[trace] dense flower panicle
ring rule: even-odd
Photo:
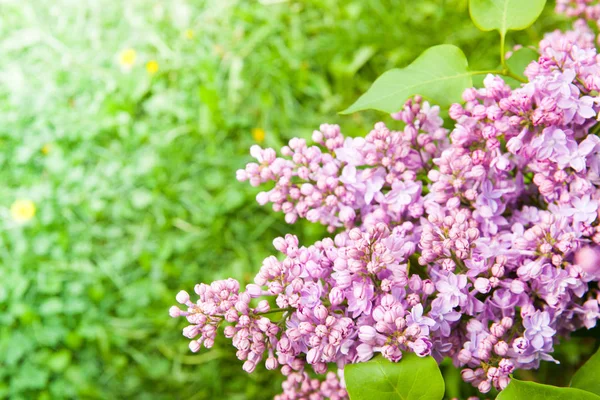
[[[578,17],[583,18],[586,20],[596,22],[600,28],[600,3],[596,0],[557,0],[555,9],[557,13],[564,14],[570,17]]]
[[[259,362],[288,376],[279,399],[344,399],[348,394],[334,373],[328,373],[324,381],[313,379],[307,373],[326,374],[332,366],[343,369],[346,364],[367,361],[377,354],[397,363],[406,351],[440,360],[449,356],[461,371],[462,378],[483,392],[505,388],[514,369],[538,368],[540,361],[556,361],[550,356],[558,339],[582,327],[593,328],[600,317],[598,282],[600,278],[600,138],[597,134],[600,84],[600,59],[594,47],[594,34],[579,20],[572,31],[550,33],[540,42],[540,58],[525,69],[528,82],[513,90],[499,76],[487,75],[481,89],[469,88],[463,94],[464,104],[453,104],[448,112],[455,128],[445,129],[437,107],[416,96],[392,117],[405,126],[396,131],[379,122],[364,138],[346,138],[335,125],[323,125],[313,133],[314,146],[301,139],[292,139],[278,157],[274,149],[250,148],[256,162],[237,172],[237,178],[256,186],[273,181],[273,188],[256,196],[260,204],[270,203],[290,224],[301,218],[324,224],[336,235],[304,248],[292,234],[273,240],[282,257],[267,257],[253,282],[242,291],[238,282],[230,279],[196,286],[197,301],[182,291],[176,300],[187,308],[172,307],[172,317],[184,316],[191,325],[183,329],[193,351],[212,346],[220,325],[233,343],[245,371],[252,372]],[[567,14],[598,18],[590,1],[559,1],[557,7]]]
[[[335,400],[340,400],[347,399],[347,393],[334,373],[329,372],[323,382],[316,379],[312,379],[304,372],[301,373],[293,373],[287,376],[287,380],[282,384],[284,392],[282,394],[275,396],[274,400],[302,400],[306,399],[313,400],[322,400],[326,399]]]
[[[260,204],[272,203],[274,210],[284,212],[287,223],[294,223],[299,217],[326,225],[331,232],[340,227],[350,228],[357,225],[370,226],[377,222],[400,222],[404,217],[419,218],[423,211],[423,206],[414,200],[419,200],[422,187],[417,175],[430,167],[431,161],[447,144],[447,130],[442,127],[442,120],[439,116],[439,108],[417,98],[407,102],[403,110],[394,116],[406,124],[404,131],[392,131],[381,122],[364,138],[344,138],[337,125],[323,125],[313,133],[313,139],[317,145],[309,146],[304,139],[293,139],[280,151],[285,158],[277,157],[274,149],[263,149],[258,146],[252,146],[251,153],[258,163],[249,163],[245,169],[237,172],[238,181],[248,180],[254,187],[272,180],[276,185],[270,191],[258,193],[257,199]]]

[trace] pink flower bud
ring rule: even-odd
[[[494,345],[494,351],[497,355],[501,356],[505,356],[508,353],[509,347],[507,343],[503,341],[500,341]]]
[[[315,363],[320,361],[321,357],[321,352],[319,348],[311,348],[308,352],[306,356],[307,363],[310,364],[315,364]]]
[[[422,290],[426,295],[430,295],[434,293],[435,289],[435,285],[433,283],[430,279],[427,279],[422,282],[423,286]]]
[[[260,300],[255,310],[258,313],[264,313],[269,311],[270,310],[270,306],[268,301],[266,300]]]
[[[466,349],[461,349],[463,350],[460,350],[457,357],[459,361],[463,364],[466,364],[470,362],[472,358],[472,355],[470,351]]]
[[[519,354],[523,354],[525,351],[529,346],[529,342],[525,338],[521,337],[517,338],[513,341],[513,350]]]
[[[197,341],[195,340],[191,340],[189,344],[189,348],[193,353],[198,352],[201,346],[201,344]]]
[[[364,342],[368,343],[373,341],[377,335],[377,331],[373,327],[365,325],[364,325],[359,328],[359,339],[363,342]]]
[[[321,321],[324,321],[328,315],[328,311],[327,308],[320,304],[316,306],[314,310],[314,314],[317,319]]]
[[[224,336],[227,338],[231,338],[235,335],[237,331],[235,327],[230,325],[224,328]]]
[[[174,318],[181,316],[182,316],[182,311],[176,306],[172,306],[169,310],[169,315]]]
[[[463,369],[461,372],[461,376],[464,382],[471,382],[475,379],[475,375],[472,369],[470,369],[466,368],[468,369]]]
[[[502,325],[497,323],[493,323],[490,328],[490,332],[496,337],[499,338],[503,336],[506,330]]]
[[[253,299],[262,295],[262,289],[259,285],[255,284],[248,284],[246,287],[246,291]]]
[[[278,367],[278,363],[275,357],[271,356],[269,357],[268,357],[265,363],[265,366],[267,370],[273,370],[277,368]]]
[[[511,328],[513,324],[513,322],[512,318],[508,317],[503,317],[501,321],[502,326],[507,330]]]
[[[420,291],[422,286],[422,282],[421,278],[417,275],[412,274],[410,278],[408,284],[410,289],[415,292]]]
[[[475,289],[479,292],[484,294],[489,292],[491,289],[491,285],[489,280],[485,278],[481,277],[477,278],[474,284]]]
[[[485,381],[480,382],[478,386],[478,390],[482,393],[486,393],[490,391],[491,389],[491,384],[489,381],[485,380]]]
[[[176,299],[176,301],[181,304],[187,304],[190,300],[189,294],[186,291],[182,290],[177,294]]]
[[[248,360],[246,361],[245,361],[242,367],[243,370],[248,373],[252,373],[255,369],[256,367],[256,363],[252,361]]]

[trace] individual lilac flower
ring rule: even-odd
[[[577,113],[583,120],[596,117],[597,113],[593,108],[594,102],[595,104],[595,99],[589,96],[582,96],[579,100],[578,104]]]
[[[569,166],[577,172],[585,171],[586,165],[586,157],[595,149],[598,144],[597,136],[591,135],[593,136],[589,136],[578,145],[575,141],[568,142],[574,145],[568,144],[569,151],[557,157],[557,161],[560,167],[565,168],[563,167]]]
[[[383,186],[385,182],[384,172],[383,168],[377,168],[371,175],[370,179],[367,180],[366,184],[366,188],[364,196],[364,200],[367,205],[371,203],[374,197],[379,193]]]
[[[301,304],[307,307],[312,308],[316,307],[319,304],[321,304],[321,298],[323,294],[323,289],[321,281],[316,282],[308,282],[304,284],[301,293]]]
[[[343,168],[340,180],[348,188],[355,192],[356,196],[364,199],[365,204],[370,205],[375,195],[379,193],[385,182],[385,172],[383,168],[379,168],[375,170],[358,170],[354,165],[348,165]]]
[[[450,309],[464,304],[467,299],[467,295],[465,292],[468,281],[466,275],[461,274],[457,275],[449,273],[445,276],[441,276],[439,281],[436,282],[436,288],[439,293],[439,297]]]
[[[371,309],[374,292],[373,284],[370,281],[364,280],[354,281],[350,290],[347,291],[346,296],[348,300],[348,311],[352,313],[354,319],[364,313],[369,313]]]
[[[590,329],[595,327],[600,316],[600,309],[599,304],[597,299],[590,299],[583,304],[582,310],[583,318],[583,322],[586,328]]]
[[[356,351],[357,360],[360,362],[364,362],[369,360],[373,357],[374,353],[374,346],[371,345],[366,343],[361,343],[361,344],[357,346]]]
[[[416,354],[420,357],[424,357],[430,355],[431,353],[432,347],[432,343],[431,341],[428,337],[424,336],[419,338],[410,345],[410,346],[415,353]]]
[[[428,317],[423,317],[423,305],[420,303],[412,307],[410,314],[406,318],[406,322],[408,326],[414,325],[419,327],[421,335],[429,335],[429,329],[436,324],[434,320]]]
[[[572,208],[562,209],[561,211],[562,215],[569,216],[573,218],[573,224],[576,225],[581,222],[588,224],[593,223],[596,219],[598,215],[598,208],[599,204],[597,200],[592,200],[588,193],[580,198],[574,197],[571,202]]]
[[[576,76],[576,72],[571,69],[567,69],[561,73],[556,71],[552,80],[548,81],[546,87],[552,95],[556,96],[569,97],[574,89],[575,89],[572,83]]]
[[[524,280],[529,280],[537,278],[541,273],[544,265],[541,260],[537,260],[533,261],[527,259],[524,264],[520,266],[517,270],[517,275]]]
[[[400,211],[401,207],[405,207],[414,202],[416,197],[421,193],[421,184],[411,181],[406,182],[398,180],[392,184],[392,190],[385,195],[385,203],[389,204],[391,209],[396,212]]]
[[[335,152],[336,158],[350,166],[359,166],[365,164],[364,154],[368,152],[372,145],[366,142],[364,138],[360,137],[355,138],[347,137],[344,142],[343,146],[336,149]]]
[[[530,345],[529,341],[525,338],[521,337],[515,339],[512,346],[514,351],[518,354],[522,354],[526,352]]]
[[[552,338],[556,331],[549,326],[550,322],[550,314],[546,311],[536,311],[534,314],[526,316],[523,320],[523,325],[525,328],[524,336],[535,349],[542,349],[546,340]]]
[[[492,216],[496,214],[499,208],[499,203],[501,198],[505,191],[503,190],[496,189],[491,181],[485,180],[481,186],[481,193],[478,197],[477,202],[478,206],[489,207],[490,211],[491,211],[490,216]]]
[[[563,130],[555,128],[545,128],[543,135],[536,137],[531,143],[532,148],[537,149],[537,156],[541,160],[548,159],[554,153],[552,152],[564,153],[568,152],[567,146],[567,136]]]
[[[439,115],[440,111],[440,107],[436,105],[432,107],[426,100],[421,107],[421,112],[425,115],[424,122],[421,127],[424,131],[429,132],[434,132],[438,129],[443,125],[443,119]]]
[[[489,279],[481,277],[480,277],[478,278],[477,278],[474,284],[475,289],[479,292],[482,293],[488,293],[491,289],[491,284]]]
[[[442,299],[436,298],[432,303],[432,309],[430,314],[435,323],[431,330],[435,331],[439,330],[443,337],[449,337],[451,333],[451,324],[461,319],[461,313],[454,310],[454,309],[445,307],[446,305]]]
[[[518,303],[519,297],[507,289],[498,289],[494,291],[489,303],[506,313],[510,311],[514,312],[514,306]]]

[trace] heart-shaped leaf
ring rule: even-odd
[[[599,349],[574,375],[571,382],[571,387],[580,389],[600,395],[600,351]]]
[[[497,396],[496,400],[571,400],[600,400],[600,396],[594,394],[583,390],[572,388],[566,388],[540,384],[535,382],[521,381],[513,378],[507,387]]]
[[[483,31],[498,30],[503,37],[508,30],[521,30],[527,28],[535,22],[543,10],[546,0],[470,0],[469,5],[471,18],[477,27]]]
[[[444,395],[444,381],[436,361],[431,357],[420,358],[413,353],[404,353],[403,357],[398,363],[393,363],[384,358],[379,356],[368,362],[346,365],[344,372],[346,385],[351,400],[441,400]]]
[[[407,99],[417,94],[429,99],[440,105],[445,106],[461,100],[461,95],[465,88],[472,86],[471,74],[468,70],[468,63],[464,54],[458,47],[451,45],[438,45],[428,49],[419,56],[413,63],[402,69],[393,69],[386,72],[377,79],[365,94],[360,97],[357,101],[341,114],[346,114],[367,109],[373,109],[391,113],[396,112],[401,109]]]

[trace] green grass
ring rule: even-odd
[[[465,0],[427,1],[384,0],[228,1],[142,0],[0,0],[0,283],[0,398],[22,399],[105,398],[268,399],[279,390],[280,377],[263,371],[247,376],[223,339],[213,351],[192,356],[180,331],[185,322],[168,318],[168,310],[178,290],[192,288],[194,283],[232,276],[248,283],[272,249],[272,238],[291,231],[308,243],[325,234],[321,227],[309,225],[285,226],[282,217],[254,205],[256,190],[235,181],[235,171],[249,161],[248,148],[253,142],[250,130],[257,127],[267,130],[265,145],[277,147],[293,136],[307,136],[322,122],[340,122],[345,132],[363,135],[375,121],[387,116],[371,113],[340,117],[336,112],[348,106],[379,74],[389,68],[406,65],[429,45],[446,42],[461,45],[474,65],[489,66],[485,58],[498,53],[494,33],[479,33],[469,20]],[[24,226],[13,223],[9,209],[15,199],[33,199],[38,210],[34,219]],[[119,64],[119,53],[130,47],[138,54],[130,72],[124,72]],[[540,31],[557,22],[551,18],[518,36],[523,39],[539,40]],[[159,71],[151,76],[144,67],[149,60],[157,60]]]

